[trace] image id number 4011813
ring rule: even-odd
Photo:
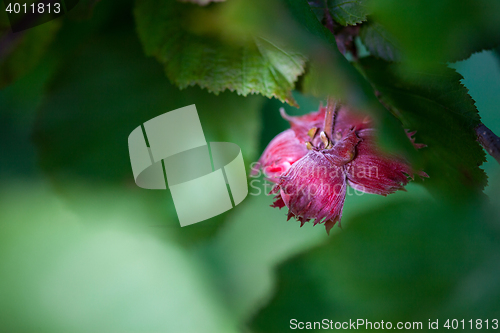
[[[50,14],[52,13],[57,14],[61,12],[61,3],[46,3],[40,2],[38,3],[30,3],[32,4],[24,3],[8,3],[6,7],[6,12],[10,13],[19,14],[27,14],[31,13],[36,14],[43,14],[45,13]]]
[[[486,319],[485,320],[481,319],[475,319],[477,320],[472,319],[468,320],[468,321],[464,319],[460,320],[456,319],[449,319],[444,323],[443,327],[449,329],[466,329],[470,328],[471,330],[476,329],[499,329],[499,323],[498,319],[494,319],[490,320]]]

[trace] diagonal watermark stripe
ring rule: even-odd
[[[195,105],[191,105],[186,107],[165,113],[144,123],[144,130],[139,126],[131,132],[128,139],[130,159],[135,182],[140,187],[148,189],[166,189],[167,183],[170,189],[181,226],[193,224],[221,214],[242,202],[248,194],[248,187],[244,162],[240,148],[235,143],[219,142],[213,142],[207,144]],[[164,170],[166,175],[166,181],[164,175]]]

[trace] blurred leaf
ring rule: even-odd
[[[500,10],[500,2],[496,0],[466,0],[462,1],[446,0],[436,1],[432,0],[410,1],[388,0],[380,0],[369,2],[373,20],[382,24],[400,43],[409,60],[416,64],[422,65],[428,62],[438,62],[454,61],[468,58],[472,53],[497,46],[500,39],[500,22],[497,18],[497,14]]]
[[[94,10],[97,5],[102,0],[78,0],[76,6],[66,13],[67,17],[69,17],[72,19],[77,20],[81,20],[90,19],[93,15]],[[127,1],[123,1],[124,3]]]
[[[222,2],[227,0],[179,0],[177,1],[184,2],[190,2],[203,6],[205,6],[212,2]]]
[[[422,322],[425,330],[429,319],[433,321],[439,318],[441,327],[448,318],[496,318],[500,309],[500,289],[497,282],[500,277],[500,246],[500,230],[497,221],[493,222],[477,202],[472,202],[468,205],[451,206],[425,198],[418,198],[409,196],[405,199],[389,201],[357,216],[344,230],[330,238],[328,242],[283,264],[279,270],[279,285],[277,293],[271,304],[254,319],[252,329],[258,332],[284,332],[289,330],[290,320],[307,321],[321,321],[325,319],[342,322],[360,318],[373,322],[392,322],[393,329],[398,321]]]
[[[305,59],[299,54],[287,51],[279,47],[268,40],[261,38],[251,38],[242,44],[211,35],[197,33],[188,27],[193,11],[193,5],[179,3],[175,1],[146,0],[137,2],[135,13],[138,32],[147,55],[153,55],[164,65],[168,78],[182,89],[196,84],[216,94],[227,89],[245,96],[249,94],[259,93],[267,97],[275,97],[281,100],[294,104],[291,92],[298,77],[303,73]],[[196,21],[210,18],[203,10],[198,8]]]
[[[355,25],[364,22],[369,14],[368,8],[365,3],[365,0],[314,0],[308,2],[319,21],[323,21],[325,14],[325,8],[329,12],[333,20],[344,26],[351,25]]]
[[[250,182],[250,193],[246,200],[234,210],[227,224],[215,238],[199,249],[200,254],[204,261],[212,264],[214,278],[234,315],[242,322],[246,322],[259,309],[268,302],[276,285],[274,274],[274,267],[291,256],[306,250],[326,240],[327,236],[323,228],[313,228],[311,223],[301,229],[296,221],[286,221],[286,213],[282,210],[274,209],[269,206],[272,201],[270,197],[266,195],[270,188],[261,178],[252,178]]]
[[[238,332],[236,322],[230,315],[197,258],[174,243],[171,238],[158,236],[157,231],[146,228],[152,221],[144,209],[144,204],[135,197],[124,195],[122,191],[106,191],[102,188],[89,196],[85,193],[76,193],[85,209],[91,210],[94,218],[84,217],[67,210],[51,192],[34,184],[3,186],[0,201],[0,330],[6,332],[221,332]],[[102,200],[119,209],[110,212],[109,206],[102,205]]]
[[[0,178],[8,179],[14,176],[32,176],[39,173],[36,163],[36,158],[34,148],[31,139],[31,134],[36,109],[42,101],[44,88],[54,71],[54,61],[51,60],[47,61],[42,60],[40,65],[12,84],[0,90],[0,122],[2,125],[0,132],[0,149],[2,152],[2,163],[0,163]]]
[[[376,22],[369,22],[361,27],[359,34],[361,40],[372,56],[389,61],[401,61],[401,52],[399,44],[387,31],[386,29]]]
[[[325,0],[310,0],[312,1],[308,1],[309,6],[310,6],[312,11],[320,22],[322,22],[324,18],[325,14],[326,2]]]
[[[55,73],[64,69],[71,60],[77,50],[85,46],[93,35],[102,33],[98,30],[104,26],[106,30],[110,30],[108,21],[112,21],[111,17],[115,15],[123,22],[124,15],[131,10],[132,4],[126,4],[132,0],[121,1],[118,9],[112,1],[100,3],[91,20],[80,22],[68,19],[68,15],[63,16],[65,21],[55,38],[36,66],[14,82],[0,91],[0,108],[3,127],[0,135],[4,138],[0,144],[4,159],[0,166],[1,177],[9,178],[15,175],[31,176],[38,175],[40,171],[36,161],[35,151],[32,138],[32,133],[37,110],[43,100],[47,88],[50,84]],[[92,0],[78,2],[80,6],[69,13],[76,13]],[[16,35],[23,36],[22,33]]]
[[[244,98],[228,92],[216,97],[197,88],[191,88],[181,91],[171,85],[158,71],[158,67],[155,62],[144,58],[136,40],[120,35],[109,34],[100,38],[96,38],[90,46],[80,50],[79,54],[73,57],[71,64],[58,74],[38,114],[35,130],[35,141],[39,150],[41,164],[44,170],[54,176],[71,174],[98,180],[115,181],[130,181],[132,176],[128,154],[127,137],[133,129],[149,119],[174,109],[196,103],[208,141],[227,141],[237,143],[248,160],[255,158],[258,141],[259,122],[258,113],[263,99],[256,96]],[[127,53],[117,62],[115,57],[122,52]]]
[[[398,120],[379,103],[374,94],[372,87],[367,81],[349,62],[339,51],[334,35],[318,20],[309,4],[306,0],[265,0],[243,1],[234,0],[227,2],[227,12],[220,16],[223,22],[231,22],[226,29],[230,31],[239,31],[243,30],[247,33],[258,31],[260,35],[268,36],[273,40],[278,40],[296,49],[308,58],[310,66],[300,86],[300,91],[305,94],[309,94],[324,100],[330,95],[357,109],[371,114],[380,127],[380,139],[385,148],[395,151],[403,152],[411,158],[415,152]],[[239,26],[234,23],[244,21]]]
[[[3,17],[7,14],[2,10],[0,24],[0,89],[11,83],[31,70],[38,64],[42,57],[48,50],[61,24],[59,20],[54,20],[24,31],[16,33],[11,33],[8,21]]]
[[[293,34],[297,44],[308,45],[311,53],[305,53],[311,60],[311,67],[304,79],[304,92],[324,99],[328,96],[332,96],[341,100],[352,107],[372,115],[380,130],[380,141],[383,147],[406,155],[411,160],[416,160],[416,155],[401,126],[400,122],[381,105],[375,96],[371,85],[338,50],[335,36],[324,26],[318,21],[311,8],[306,0],[286,0],[287,7],[292,17],[296,20],[302,31],[308,31],[306,36],[304,32]]]
[[[276,282],[275,267],[293,256],[315,247],[329,240],[334,235],[343,233],[341,228],[333,228],[329,237],[322,225],[305,224],[302,228],[296,219],[287,220],[286,208],[281,210],[269,206],[274,199],[268,193],[274,185],[260,177],[251,177],[249,197],[233,211],[227,222],[216,237],[198,249],[203,261],[213,270],[214,279],[236,317],[242,322],[246,322],[271,300],[277,289],[281,289],[281,283]],[[387,203],[388,198],[376,195],[360,194],[348,189],[344,208],[342,225],[348,227],[361,212],[370,212]],[[419,185],[408,185],[408,192],[399,192],[391,196],[392,201],[410,197],[417,198],[429,195]],[[283,315],[289,316],[290,312]]]
[[[366,5],[366,0],[326,0],[328,9],[333,19],[337,22],[344,26],[351,25],[355,25],[364,21],[366,21],[367,15],[370,14]]]
[[[96,37],[76,54],[71,55],[72,61],[62,68],[54,80],[38,113],[33,135],[41,168],[62,192],[68,189],[67,181],[77,179],[85,182],[114,184],[135,190],[137,195],[146,196],[154,204],[152,209],[163,215],[164,222],[157,224],[159,228],[173,228],[179,232],[179,237],[190,243],[213,234],[226,214],[205,222],[187,227],[180,232],[169,191],[155,191],[140,189],[134,183],[128,150],[127,139],[131,131],[144,122],[163,113],[195,103],[208,141],[221,141],[234,142],[240,146],[247,164],[255,160],[259,142],[258,134],[260,129],[259,110],[264,98],[260,96],[242,97],[228,91],[217,97],[195,86],[182,91],[168,82],[155,60],[145,58],[132,30],[121,28],[119,32],[108,32]]]
[[[380,95],[381,99],[397,117],[402,122],[404,127],[412,131],[416,130],[416,143],[425,143],[428,147],[421,149],[420,153],[424,160],[423,170],[431,177],[424,180],[424,185],[436,192],[450,198],[466,197],[480,193],[486,184],[486,175],[479,167],[485,160],[485,154],[476,139],[474,128],[480,124],[480,118],[472,99],[468,94],[468,90],[459,82],[463,77],[452,69],[443,66],[435,67],[427,71],[413,71],[369,57],[359,60],[359,67]]]
[[[345,97],[349,103],[360,108],[366,108],[371,103],[378,105],[368,84],[343,55],[339,52],[334,35],[324,26],[318,20],[306,0],[285,0],[287,13],[284,13],[279,23],[284,26],[289,22],[291,18],[295,20],[293,39],[298,47],[304,51],[308,51],[307,55],[311,60],[311,64],[305,76],[303,86],[303,91],[325,100],[329,95],[340,99]],[[285,34],[285,28],[281,27],[278,31]]]

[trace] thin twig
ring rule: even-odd
[[[478,140],[484,148],[491,156],[495,158],[498,163],[500,163],[500,138],[496,135],[488,128],[483,124],[482,124],[475,128]]]

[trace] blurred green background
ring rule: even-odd
[[[104,0],[98,3],[83,0],[72,14],[30,30],[32,48],[14,50],[13,58],[3,57],[0,102],[0,332],[289,332],[291,319],[305,322],[326,319],[342,322],[361,318],[373,321],[414,322],[440,321],[440,330],[446,319],[500,320],[500,167],[491,156],[482,167],[488,175],[487,199],[475,195],[464,201],[450,201],[413,182],[406,191],[383,197],[370,194],[347,196],[341,228],[334,228],[328,237],[323,227],[286,220],[286,212],[269,207],[273,199],[265,194],[263,178],[251,178],[250,196],[235,209],[203,222],[180,229],[169,192],[144,190],[134,184],[128,154],[127,135],[142,122],[176,108],[196,104],[208,141],[231,141],[241,146],[248,170],[274,136],[288,127],[277,111],[283,106],[289,114],[303,114],[317,109],[322,99],[297,90],[292,93],[300,109],[260,95],[241,96],[229,90],[216,95],[196,86],[180,90],[166,78],[162,64],[145,55],[132,18],[133,2]],[[495,132],[500,133],[500,57],[493,51],[483,51],[450,65],[465,77],[463,82],[474,99],[483,123]],[[418,48],[409,48],[416,60],[442,56],[436,51],[421,55]],[[41,53],[36,61],[23,60],[31,56]],[[332,77],[332,88],[343,83]],[[346,84],[344,93],[351,94],[351,87]],[[425,28],[419,36],[425,39]]]

